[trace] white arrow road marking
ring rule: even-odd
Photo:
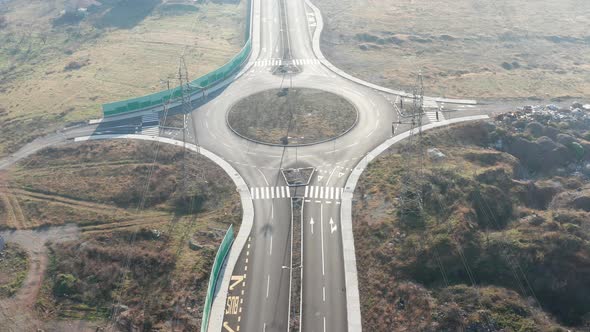
[[[313,229],[314,221],[312,217],[310,221],[311,228],[311,232],[313,235],[314,231],[313,232],[314,227]]]
[[[323,178],[323,176],[318,175],[318,182],[320,182]]]
[[[331,233],[332,233],[337,230],[337,225],[335,225],[333,220],[334,219],[330,218],[330,222],[328,223],[330,223]]]
[[[232,283],[229,288],[230,291],[234,289],[239,283],[243,281],[244,277],[243,275],[238,275],[236,276],[232,276],[231,279]]]
[[[345,173],[339,172],[338,178],[339,177],[340,178],[345,175]]]
[[[224,322],[223,325],[223,327],[227,330],[225,331],[232,332],[236,332],[233,329],[228,326],[228,322]]]

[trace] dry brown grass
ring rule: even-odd
[[[327,24],[322,41],[322,47],[328,58],[344,70],[371,82],[394,88],[409,88],[415,84],[417,71],[422,70],[428,94],[452,97],[495,98],[511,98],[532,97],[545,99],[564,96],[587,97],[590,93],[590,40],[586,28],[590,23],[590,2],[583,0],[551,1],[505,0],[496,1],[464,0],[402,1],[380,0],[316,0]],[[517,62],[519,67],[508,71],[501,66],[505,63]]]
[[[269,90],[250,96],[233,105],[228,114],[228,122],[235,131],[248,138],[272,144],[284,144],[284,138],[289,134],[288,144],[303,144],[317,142],[340,136],[356,124],[358,114],[354,106],[347,100],[334,94],[319,90],[311,89],[297,89],[289,89],[286,95],[281,89]]]
[[[181,149],[162,146],[157,161],[152,167],[154,155],[153,143],[120,141],[79,143],[59,148],[49,148],[28,158],[0,178],[0,227],[19,229],[36,227],[44,225],[58,225],[72,223],[89,226],[115,223],[125,227],[141,224],[142,220],[149,222],[167,220],[175,213],[186,214],[184,197],[195,197],[195,207],[200,212],[207,212],[225,208],[226,202],[236,198],[232,183],[222,170],[203,157],[187,154],[186,168],[188,176],[186,184],[187,192],[183,191],[181,163],[182,155]],[[137,209],[145,191],[150,172],[151,179],[145,200],[145,211],[140,213]],[[216,178],[216,182],[208,182],[212,178]]]
[[[3,4],[0,14],[7,18],[7,27],[0,31],[0,156],[9,152],[36,136],[48,133],[70,122],[100,117],[102,103],[139,96],[166,89],[166,80],[170,79],[172,87],[178,83],[176,77],[179,56],[185,48],[189,75],[195,78],[222,65],[240,49],[244,41],[245,0],[238,5],[209,3],[198,5],[199,11],[172,15],[161,12],[158,7],[140,23],[129,29],[97,28],[88,23],[72,26],[52,27],[52,21],[64,7],[65,0],[52,2],[40,1],[11,0]],[[66,70],[67,66],[74,61],[85,65],[78,69]]]
[[[153,143],[130,141],[94,141],[43,150],[0,175],[0,228],[31,228],[43,225],[79,224],[81,232],[80,239],[50,243],[50,256],[46,256],[45,239],[32,238],[28,241],[45,249],[39,251],[44,278],[37,277],[40,287],[31,296],[31,304],[16,314],[8,302],[1,308],[0,323],[12,330],[63,329],[73,324],[86,331],[91,326],[105,326],[113,305],[120,302],[129,307],[116,321],[122,328],[168,329],[171,323],[178,329],[198,330],[212,261],[224,231],[232,224],[237,227],[241,217],[239,198],[233,183],[223,170],[202,156],[187,155],[186,168],[187,172],[186,193],[181,189],[182,167],[182,150],[175,147],[161,146],[152,176],[144,210],[138,212],[137,207],[145,189],[155,150]],[[191,238],[205,245],[199,250],[188,249]],[[193,214],[188,214],[186,202],[195,199]],[[22,215],[13,219],[10,213],[19,206]]]

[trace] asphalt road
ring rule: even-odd
[[[286,331],[289,319],[301,319],[303,331],[347,331],[346,300],[340,228],[340,203],[336,193],[342,189],[351,170],[366,153],[391,136],[391,124],[399,118],[392,105],[396,96],[388,96],[342,78],[320,64],[312,50],[312,37],[315,27],[313,13],[302,0],[284,1],[284,8],[278,0],[255,0],[253,49],[258,50],[258,56],[250,60],[255,64],[220,94],[194,111],[191,117],[191,130],[202,146],[224,158],[234,166],[252,189],[255,213],[254,227],[250,239],[234,271],[228,294],[223,331]],[[234,103],[247,96],[264,90],[291,86],[321,89],[344,96],[359,109],[359,123],[347,135],[330,142],[304,147],[273,147],[254,143],[238,137],[227,127],[225,120],[226,112]],[[304,198],[303,216],[302,317],[289,317],[290,270],[283,267],[291,267],[291,198],[278,194],[286,185],[280,174],[280,168],[295,168],[310,164],[316,168],[316,174]],[[273,75],[277,62],[288,54],[300,71],[293,75]],[[474,114],[472,109],[464,109],[465,114]],[[314,219],[313,234],[310,223]],[[281,17],[286,17],[287,22],[281,22]],[[288,31],[281,32],[281,25]],[[284,52],[286,46],[290,52]]]
[[[371,150],[392,136],[392,123],[400,118],[391,103],[396,103],[396,96],[382,93],[343,78],[322,65],[317,59],[312,47],[312,37],[316,27],[313,11],[305,5],[304,0],[254,0],[253,49],[250,68],[231,84],[199,104],[187,119],[189,130],[188,140],[200,145],[231,163],[249,185],[254,205],[254,225],[248,241],[235,268],[228,292],[227,303],[222,331],[287,331],[289,319],[301,320],[302,329],[307,332],[347,331],[346,302],[342,239],[340,232],[340,194],[353,167]],[[356,106],[359,112],[359,122],[349,133],[333,141],[304,147],[275,147],[253,143],[237,136],[226,126],[226,113],[233,104],[245,97],[264,90],[291,86],[320,89],[343,96]],[[296,192],[288,188],[280,173],[280,169],[312,166],[317,170],[309,186],[298,191],[303,200],[302,226],[303,236],[302,248],[303,258],[302,270],[301,317],[289,317],[291,272],[299,267],[291,266],[292,234],[292,199]],[[95,134],[116,134],[139,133],[146,131],[147,118],[137,117],[129,119],[71,129],[51,135],[27,145],[12,156],[0,161],[0,170],[46,146],[64,143],[70,138]],[[444,105],[453,112],[444,113],[446,118],[480,114],[488,111],[478,106]],[[273,73],[284,56],[298,69],[296,74],[277,75]],[[396,134],[408,129],[406,124],[396,127]],[[425,123],[435,120],[431,111],[424,119]]]

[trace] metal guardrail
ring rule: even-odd
[[[201,328],[201,332],[206,332],[209,324],[210,313],[218,279],[224,262],[226,257],[229,252],[234,239],[233,225],[230,226],[224,237],[216,255],[211,272],[204,306],[203,311]]]

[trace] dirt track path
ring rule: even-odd
[[[0,234],[7,242],[13,242],[19,244],[29,253],[30,259],[30,264],[28,273],[22,287],[14,297],[0,300],[0,322],[2,326],[1,331],[33,331],[42,327],[43,323],[39,322],[32,314],[32,310],[41,287],[44,275],[48,265],[47,248],[45,245],[47,241],[60,242],[76,240],[79,236],[80,232],[77,226],[73,225],[67,225],[56,227],[44,228],[33,230],[1,231]]]

